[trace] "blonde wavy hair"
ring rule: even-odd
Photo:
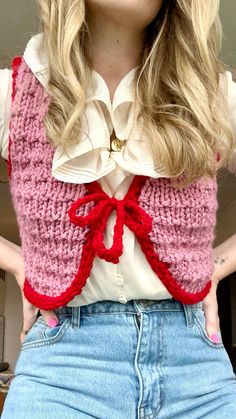
[[[233,147],[232,129],[228,120],[224,95],[219,90],[219,74],[224,70],[224,66],[217,57],[221,48],[222,32],[219,16],[219,0],[164,0],[161,10],[155,20],[149,25],[147,41],[136,79],[136,101],[139,111],[139,120],[143,125],[153,150],[156,167],[173,179],[181,177],[178,187],[183,187],[203,176],[210,178],[216,175],[218,169],[224,166],[228,159]],[[89,29],[86,24],[85,0],[38,0],[40,15],[44,34],[43,43],[49,61],[49,82],[47,90],[50,96],[50,104],[44,120],[47,135],[53,144],[62,146],[65,151],[70,143],[79,141],[79,134],[81,127],[81,116],[85,109],[85,94],[91,74],[91,68],[86,51],[86,41],[89,36]],[[221,160],[216,164],[216,152],[220,152]]]

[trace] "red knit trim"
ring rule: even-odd
[[[18,72],[19,67],[22,62],[22,57],[20,56],[16,56],[18,57],[14,57],[12,61],[12,89],[11,100],[11,104],[12,106],[15,97],[16,91],[16,79]],[[11,177],[12,168],[11,159],[11,148],[12,142],[10,137],[9,135],[8,148],[8,158],[7,163],[8,175],[10,179]]]
[[[140,235],[136,225],[132,225],[134,226],[129,226],[136,236],[140,244],[142,250],[146,257],[146,258],[154,272],[156,273],[173,298],[185,304],[193,304],[203,300],[210,290],[211,286],[211,280],[209,280],[204,288],[200,292],[196,293],[190,293],[184,290],[173,277],[169,269],[170,265],[165,262],[159,260],[159,256],[154,250],[154,246],[150,239],[148,234],[144,235]],[[138,200],[137,194],[135,194],[134,199]]]
[[[169,264],[159,260],[159,256],[154,251],[154,247],[143,224],[138,223],[132,216],[137,214],[138,197],[147,178],[143,176],[136,176],[124,198],[125,214],[119,214],[117,210],[118,217],[123,216],[122,221],[134,232],[147,259],[151,267],[160,279],[172,296],[177,300],[185,304],[193,304],[203,300],[210,290],[211,286],[211,279],[201,291],[196,293],[190,293],[184,290],[173,277],[169,270]],[[91,228],[87,235],[85,244],[83,248],[79,270],[69,287],[60,295],[56,297],[51,297],[40,294],[34,290],[26,279],[24,285],[24,293],[26,298],[37,307],[47,310],[54,309],[67,304],[76,295],[80,294],[90,274],[97,249],[107,255],[112,250],[117,258],[117,250],[114,242],[112,249],[101,249],[95,246],[94,237],[94,230]],[[104,224],[100,219],[107,218],[107,214],[110,210],[109,201],[112,208],[113,204],[117,208],[117,202],[113,200],[105,193],[96,181],[86,185],[88,191],[92,195],[86,195],[73,204],[68,212],[73,222],[78,225],[90,225],[94,223],[96,229],[98,227],[98,238],[101,239],[101,234],[103,230]],[[96,207],[91,210],[90,214],[84,217],[76,215],[76,210],[82,205],[92,200],[101,203],[101,201],[106,213],[101,212],[101,205],[96,212]],[[102,228],[96,226],[99,221]],[[117,244],[120,251],[120,243]]]
[[[140,244],[141,248],[145,255],[148,262],[153,270],[158,276],[173,298],[185,304],[194,304],[199,302],[203,300],[209,292],[211,287],[211,280],[209,280],[204,288],[199,292],[195,293],[191,293],[184,290],[173,277],[169,269],[169,264],[160,260],[158,254],[154,252],[154,247],[152,243],[148,237],[137,237]]]
[[[92,237],[91,233],[88,233],[81,257],[81,261],[78,273],[75,276],[70,286],[60,295],[56,297],[52,297],[36,292],[31,286],[26,277],[24,284],[24,295],[32,304],[41,309],[48,310],[57,308],[65,305],[74,298],[73,297],[80,294],[90,274],[92,268],[93,262],[95,255],[92,245]]]

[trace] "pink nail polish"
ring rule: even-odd
[[[221,341],[220,335],[216,333],[215,333],[210,336],[211,340],[215,343],[220,343]]]
[[[54,327],[58,325],[58,320],[54,318],[51,318],[48,322],[49,327],[53,328]]]

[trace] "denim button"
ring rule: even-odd
[[[147,307],[147,300],[138,300],[138,303],[143,307]]]
[[[154,300],[140,299],[142,300],[138,300],[138,302],[141,306],[145,308],[153,304],[157,303],[158,302]]]

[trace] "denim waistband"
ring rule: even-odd
[[[197,310],[202,307],[202,302],[194,304],[187,305],[173,299],[155,300],[144,300],[140,299],[138,300],[131,300],[124,304],[119,302],[111,301],[101,301],[93,303],[88,305],[72,307],[66,306],[62,306],[55,310],[58,316],[77,316],[79,313],[79,316],[88,316],[93,314],[118,313],[136,314],[142,312],[169,311],[188,311]]]

